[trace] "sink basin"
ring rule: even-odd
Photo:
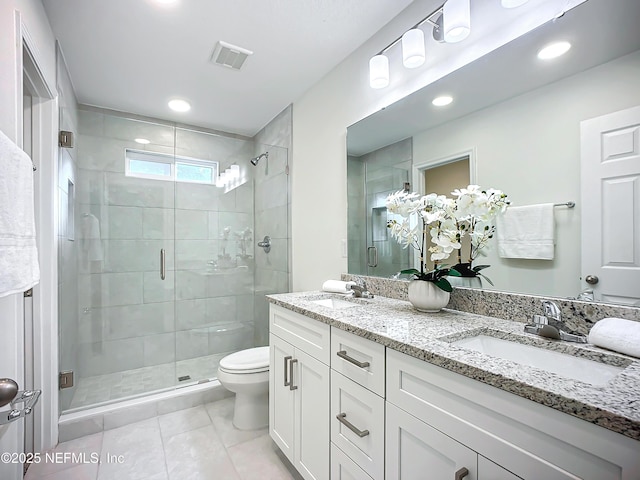
[[[512,361],[520,364],[545,370],[567,378],[595,385],[605,385],[625,368],[605,364],[587,359],[506,340],[484,335],[475,336],[452,342],[453,345],[483,353],[492,356]]]
[[[357,306],[356,304],[339,299],[332,298],[323,299],[319,300],[311,301],[311,303],[325,307],[336,309],[342,309]]]

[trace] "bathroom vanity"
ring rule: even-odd
[[[488,479],[640,479],[640,360],[594,347],[544,339],[523,332],[523,323],[452,310],[429,315],[415,311],[407,301],[388,298],[358,299],[318,292],[269,295],[271,344],[270,402],[270,435],[304,478],[313,479]],[[475,339],[492,338],[515,345],[516,355],[510,360],[491,350],[478,349]],[[548,365],[526,358],[525,348],[533,348]],[[571,377],[571,368],[583,373],[581,379]],[[570,370],[554,370],[559,363]],[[594,373],[584,376],[584,369]]]

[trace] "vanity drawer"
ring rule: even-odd
[[[331,441],[338,447],[373,479],[384,479],[384,399],[340,374],[331,370]]]
[[[367,339],[344,331],[334,327],[331,331],[331,368],[366,388],[383,397],[385,393],[385,347]]]
[[[371,477],[333,443],[331,443],[331,480],[372,480]]]
[[[329,325],[323,323],[279,306],[271,304],[270,307],[270,333],[274,334],[329,366],[330,348],[330,329]]]

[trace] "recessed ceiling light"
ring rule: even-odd
[[[168,102],[168,106],[173,110],[177,112],[186,112],[190,110],[191,106],[187,101],[180,99],[174,99]]]
[[[150,140],[143,138],[135,138],[134,141],[140,144],[141,144],[145,145],[150,143]]]
[[[440,96],[433,99],[432,104],[435,106],[445,106],[451,104],[453,100],[452,96],[448,96],[444,95],[446,96]]]
[[[571,48],[571,43],[564,41],[558,41],[550,44],[544,47],[539,51],[537,55],[539,59],[546,60],[556,58],[564,54]]]
[[[176,3],[177,3],[178,0],[155,0],[157,3],[165,5]]]

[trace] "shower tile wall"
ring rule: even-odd
[[[268,254],[259,247],[255,247],[256,271],[256,287],[254,303],[255,319],[255,345],[267,345],[269,332],[268,323],[268,304],[263,295],[290,291],[290,246],[291,238],[289,217],[290,203],[288,194],[290,177],[287,173],[289,162],[288,154],[291,150],[292,114],[292,107],[288,106],[254,137],[255,145],[254,157],[268,150],[269,154],[268,160],[262,159],[255,168],[255,233],[256,241],[260,241],[267,235],[271,237],[272,247]]]
[[[58,198],[59,202],[58,255],[59,274],[58,279],[59,302],[58,307],[59,329],[61,341],[60,358],[60,370],[78,370],[78,273],[76,267],[78,251],[78,241],[75,237],[73,218],[69,218],[77,208],[77,187],[78,182],[77,149],[61,149],[58,165]],[[69,76],[60,51],[56,50],[57,85],[60,114],[60,129],[73,132],[77,135],[78,129],[78,116],[77,103]],[[61,391],[60,404],[62,409],[68,408],[75,392],[75,387]]]
[[[244,162],[251,156],[251,141],[216,136],[127,119],[93,110],[81,110],[78,141],[79,172],[77,229],[81,248],[78,263],[79,281],[79,342],[78,361],[80,378],[164,364],[251,346],[253,330],[253,317],[244,306],[252,299],[253,285],[252,265],[247,265],[245,269],[214,270],[208,262],[216,260],[222,251],[221,232],[228,226],[232,232],[252,225],[253,196],[252,181],[226,194],[215,186],[133,178],[124,176],[124,148],[170,153],[179,155],[220,161],[222,170],[240,156]],[[161,247],[167,251],[167,275],[163,282],[159,275],[159,254]],[[132,140],[137,137],[148,138],[152,143],[143,147]],[[232,240],[226,250],[234,258],[237,245]],[[175,374],[166,386],[172,386],[176,381]],[[209,376],[215,376],[214,364]]]

